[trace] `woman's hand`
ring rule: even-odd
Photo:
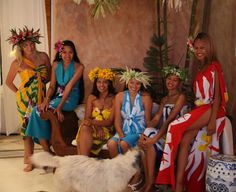
[[[47,111],[49,107],[49,100],[45,99],[43,103],[39,105],[38,106],[39,111],[42,112]]]
[[[104,140],[105,139],[105,135],[103,129],[100,127],[96,127],[96,135],[100,140]]]
[[[91,120],[87,119],[86,119],[82,121],[80,125],[82,126],[86,126],[90,127],[92,125]]]
[[[54,113],[56,113],[59,121],[62,122],[64,120],[64,116],[60,108],[58,106],[54,111]]]
[[[141,135],[140,140],[139,138],[138,144],[143,150],[147,150],[149,147],[153,146],[153,143],[154,145],[157,141],[156,142],[155,138],[150,138],[144,135]]]
[[[209,136],[215,133],[216,131],[216,121],[212,120],[210,120],[207,126],[207,135]]]

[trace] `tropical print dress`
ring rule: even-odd
[[[136,96],[132,107],[131,102],[131,100],[130,95],[128,90],[124,92],[124,96],[123,103],[121,109],[121,113],[122,121],[123,125],[122,130],[125,136],[121,139],[128,143],[130,147],[134,147],[137,143],[138,139],[145,129],[146,126],[144,110],[142,102],[142,97],[140,93],[140,91]],[[117,133],[116,134],[112,139],[118,142],[119,138],[119,137]],[[119,147],[119,152],[121,152],[120,149]]]
[[[194,86],[194,90],[196,98],[195,105],[196,105],[195,109],[181,117],[172,122],[169,126],[162,159],[161,164],[158,175],[156,179],[156,183],[161,184],[171,184],[173,189],[175,189],[175,154],[177,150],[185,131],[195,122],[210,108],[214,100],[215,78],[216,73],[218,74],[220,85],[221,98],[221,102],[216,121],[216,133],[211,136],[207,136],[206,127],[204,127],[200,130],[193,143],[191,149],[189,153],[188,162],[186,169],[185,179],[187,190],[193,192],[205,191],[205,182],[204,184],[207,160],[208,156],[216,154],[219,152],[219,138],[223,130],[225,123],[225,105],[228,100],[228,96],[225,85],[221,68],[219,62],[212,62],[212,64],[208,66],[208,68],[201,72],[199,72],[195,80]]]
[[[93,127],[93,144],[91,152],[92,153],[97,156],[102,149],[103,145],[105,145],[109,139],[110,139],[113,134],[113,126],[109,127],[107,127],[104,126],[99,128],[100,129],[102,129],[104,134],[104,139],[102,140],[99,138],[98,138],[95,127]],[[92,119],[94,119],[98,121],[108,120],[110,118],[111,110],[112,109],[104,109],[100,110],[99,108],[95,107],[92,112]],[[80,131],[80,126],[76,137],[76,141],[78,140]]]
[[[169,115],[174,108],[175,104],[171,104],[167,103],[168,104],[165,104],[163,108],[161,120],[157,127],[158,128],[150,127],[146,128],[143,134],[148,137],[152,138],[155,137],[156,134],[158,134],[159,128],[160,128],[162,123],[164,123],[167,119]],[[162,152],[164,149],[165,139],[164,135],[162,138],[157,141],[159,142],[157,142],[153,145],[157,153],[158,152]],[[188,112],[188,107],[189,106],[185,105],[178,114],[176,118],[177,118],[183,115]]]
[[[25,58],[23,58],[23,63],[25,63],[29,68],[23,70],[19,72],[19,75],[21,79],[21,83],[17,92],[16,93],[16,99],[18,114],[20,118],[21,130],[21,136],[25,136],[26,127],[27,127],[30,114],[31,114],[32,108],[33,107],[39,104],[41,104],[45,95],[46,89],[46,82],[48,78],[48,71],[46,65],[35,66],[31,61]]]
[[[40,113],[37,107],[37,106],[33,108],[29,121],[26,132],[26,136],[32,136],[37,143],[39,139],[44,139],[48,140],[51,138],[50,123],[48,120],[42,120],[40,117]],[[50,108],[55,109],[59,104],[61,100],[66,86],[72,78],[74,74],[74,61],[72,61],[69,65],[65,71],[63,68],[63,63],[61,62],[58,63],[56,69],[56,74],[57,88],[56,93],[50,102],[49,105]],[[77,106],[79,99],[80,93],[79,89],[79,85],[80,81],[78,81],[73,87],[64,104],[62,110],[65,111],[70,111],[74,110]]]

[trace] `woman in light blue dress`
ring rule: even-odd
[[[151,116],[152,100],[149,94],[143,90],[149,83],[149,78],[145,73],[138,70],[127,69],[121,76],[121,81],[124,81],[126,84],[128,89],[124,91],[117,94],[115,100],[115,125],[116,133],[114,137],[108,141],[108,148],[111,158],[112,158],[118,155],[118,153],[124,153],[130,148],[135,146],[140,136],[143,132],[146,126],[146,122],[150,121]]]
[[[47,110],[50,108],[57,114],[58,120],[62,122],[64,118],[62,111],[70,111],[74,110],[81,100],[81,95],[83,95],[83,90],[81,90],[82,84],[83,83],[82,79],[84,67],[80,62],[74,45],[72,41],[66,40],[64,41],[60,41],[56,43],[56,49],[57,51],[52,68],[51,80],[49,88],[42,104],[37,106],[33,108],[26,131],[26,136],[31,136],[35,141],[40,143],[45,151],[51,152],[49,145],[49,141],[51,137],[50,122],[47,120],[42,120],[40,117],[40,112]]]

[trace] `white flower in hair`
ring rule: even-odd
[[[126,71],[122,72],[122,74],[120,76],[120,81],[124,83],[128,84],[129,80],[134,79],[141,82],[145,88],[150,85],[150,81],[151,81],[149,76],[145,73],[147,72],[142,72],[136,71],[132,69],[130,69],[127,67],[126,66]]]

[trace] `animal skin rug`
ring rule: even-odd
[[[104,159],[100,160],[95,158],[91,158],[86,156],[78,155],[64,156],[66,157],[53,156],[46,152],[35,153],[31,159],[34,165],[41,168],[48,167],[56,169],[54,175],[55,185],[56,191],[65,192],[121,192],[125,190],[130,180],[135,173],[139,170],[140,160],[140,152],[137,148],[129,151],[123,155],[119,155],[115,158],[111,159]]]

